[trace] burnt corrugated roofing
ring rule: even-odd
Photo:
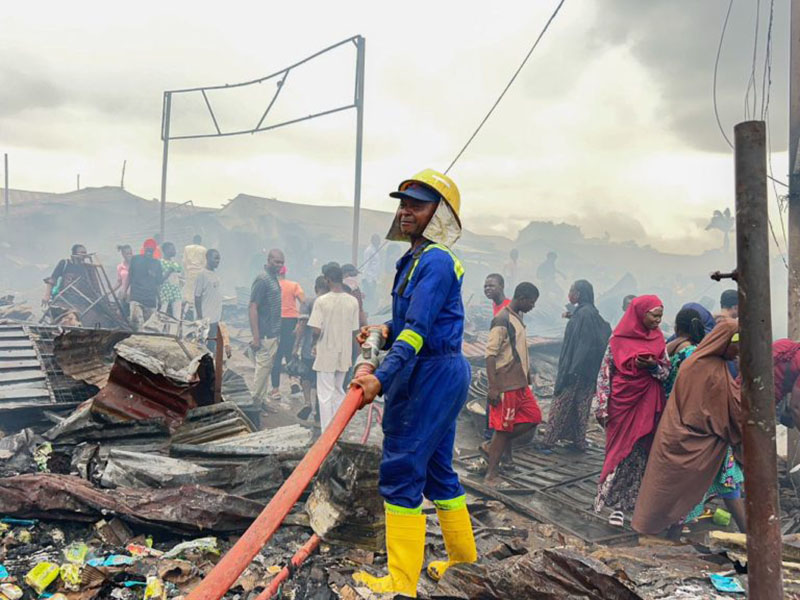
[[[42,365],[42,359],[34,342],[23,325],[0,325],[0,409],[16,409],[51,404],[55,402],[52,390],[48,382],[47,375]]]

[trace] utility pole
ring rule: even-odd
[[[9,174],[8,159],[8,155],[6,152],[4,155],[4,174],[5,182],[4,193],[5,215],[5,219],[8,220],[9,216]]]
[[[81,189],[80,182],[80,175],[79,172],[76,176],[76,189],[79,190]]]
[[[365,53],[365,38],[359,35],[355,41],[357,49],[355,92],[355,102],[357,114],[357,132],[355,166],[354,213],[352,250],[352,264],[359,265],[359,243],[360,221],[361,191],[362,161],[363,129],[364,95]]]
[[[789,175],[788,240],[788,337],[794,340],[800,340],[800,171],[797,164],[798,140],[800,136],[800,0],[792,0],[790,8],[790,56],[789,89],[789,134],[788,138],[789,154]],[[798,447],[800,443],[800,433],[794,428],[789,428],[787,438],[787,457],[790,469],[798,463]]]
[[[781,554],[782,547],[778,498],[778,483],[774,389],[772,355],[772,332],[770,302],[767,174],[766,161],[766,127],[764,121],[747,121],[734,126],[735,154],[737,253],[739,304],[741,393],[745,480],[748,484],[746,497],[748,576],[749,596],[761,600],[778,600],[783,598]]]
[[[124,184],[126,165],[127,161],[126,158],[123,162],[122,170],[121,175],[121,179],[120,188],[124,190]]]
[[[168,154],[170,134],[171,100],[172,92],[165,92],[163,101],[162,130],[163,149],[162,156],[162,172],[161,185],[160,208],[160,232],[162,240],[166,239],[165,233],[166,196],[167,176]]]

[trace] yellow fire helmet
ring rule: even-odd
[[[452,210],[460,226],[460,193],[454,181],[446,175],[433,169],[425,169],[409,179],[403,181],[398,188],[398,192],[402,192],[414,184],[421,184],[431,188],[437,192],[445,200]],[[397,192],[389,194],[396,197]]]

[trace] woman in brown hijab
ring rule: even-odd
[[[732,447],[737,458],[741,458],[740,402],[739,384],[732,378],[726,362],[738,356],[738,321],[724,319],[703,340],[692,355],[683,363],[656,433],[632,521],[633,528],[640,533],[657,534],[681,522],[698,502],[702,500],[724,465],[728,447]],[[732,511],[740,529],[744,532],[744,512],[741,500],[725,501]]]

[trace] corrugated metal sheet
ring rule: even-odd
[[[55,339],[63,333],[59,327],[50,326],[24,325],[25,330],[35,345],[43,368],[47,376],[48,383],[53,393],[56,404],[61,404],[74,406],[93,396],[98,391],[97,387],[72,378],[64,373],[57,361],[55,355]]]
[[[73,378],[102,388],[107,383],[109,374],[114,360],[114,346],[120,341],[130,336],[130,332],[106,330],[84,329],[75,329],[66,332],[54,339],[54,353],[56,361],[65,374]]]
[[[122,421],[162,418],[172,430],[182,423],[188,410],[195,407],[196,403],[192,393],[197,384],[179,384],[162,375],[153,373],[144,368],[118,356],[111,370],[108,382],[92,400],[91,412]]]
[[[0,325],[0,410],[8,410],[21,409],[53,404],[55,399],[35,343],[31,338],[23,325]]]

